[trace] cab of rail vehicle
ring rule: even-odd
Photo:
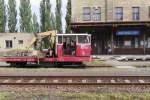
[[[56,53],[58,57],[90,57],[91,53],[91,35],[89,34],[57,34],[56,37]]]

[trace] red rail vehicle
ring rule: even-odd
[[[11,56],[1,57],[0,60],[1,61],[9,63],[13,66],[25,66],[26,64],[33,63],[39,64],[42,63],[48,63],[60,65],[67,64],[80,64],[83,62],[89,61],[91,60],[90,55],[91,57],[91,35],[89,34],[79,34],[75,33],[77,34],[55,34],[53,39],[51,38],[50,43],[48,48],[44,49],[36,50],[36,52],[38,51],[43,52],[41,53],[45,55],[41,57],[33,55],[32,56],[28,54],[20,55],[16,54],[16,56]],[[42,41],[44,41],[46,37],[51,37],[51,33],[52,32],[46,32],[46,35],[42,33],[42,34],[43,35],[39,34],[40,38],[42,37],[42,40],[40,40],[40,48],[42,47],[41,45],[45,43]],[[30,45],[34,44],[34,46],[36,41],[36,46],[39,40],[38,37],[34,39]],[[52,39],[53,40],[53,44],[52,41]]]

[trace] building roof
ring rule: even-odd
[[[25,35],[29,35],[33,36],[35,34],[33,33],[0,33],[0,37],[3,36],[14,36]]]

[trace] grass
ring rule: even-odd
[[[49,93],[45,92],[44,93],[42,92],[35,92],[37,91],[33,92],[34,91],[30,92],[0,92],[0,100],[50,100],[51,97]]]
[[[77,93],[61,92],[56,92],[58,93],[52,92],[54,93],[46,91],[42,92],[38,91],[29,91],[31,92],[27,91],[29,92],[0,92],[0,100],[150,100],[150,94],[148,93]]]
[[[84,63],[87,65],[92,66],[105,66],[107,65],[103,62],[105,61],[99,60],[93,60],[89,62]]]
[[[58,95],[64,98],[66,99],[64,100],[150,100],[150,94],[148,93],[140,93],[142,94],[138,93],[137,94],[135,93],[130,94],[128,93],[117,93],[111,94],[107,93],[109,94],[103,93],[99,93],[101,94],[95,93],[68,93],[60,92]]]
[[[0,100],[4,100],[9,94],[5,92],[1,92],[0,95]]]

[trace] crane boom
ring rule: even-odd
[[[54,31],[49,31],[45,32],[37,33],[37,36],[32,39],[31,42],[25,47],[28,49],[32,47],[34,43],[38,41],[39,42],[41,42],[41,39],[48,37],[49,37],[49,41],[51,46],[53,45],[54,41],[54,37],[56,36],[57,32],[56,30],[52,30]]]

